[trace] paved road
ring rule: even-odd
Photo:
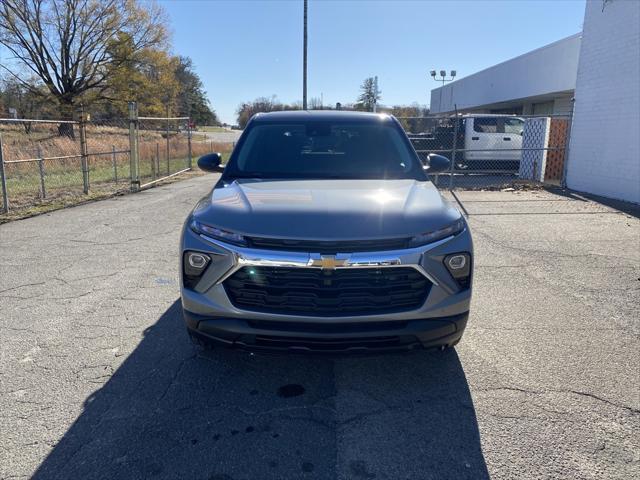
[[[199,132],[206,135],[208,141],[212,141],[222,143],[236,143],[242,133],[242,130],[227,130],[229,131],[205,132]]]
[[[472,315],[467,333],[455,351],[379,357],[330,359],[251,356],[235,352],[202,353],[189,344],[179,313],[176,252],[180,225],[196,199],[206,192],[214,177],[199,178],[0,226],[0,478],[73,479],[109,478],[208,479],[391,479],[638,478],[640,442],[639,322],[640,221],[590,202],[543,193],[475,192],[459,193],[470,215],[478,257]]]

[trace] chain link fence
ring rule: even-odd
[[[119,120],[97,122],[81,121],[15,119],[1,119],[0,124],[0,135],[3,195],[0,211],[18,210],[46,203],[57,202],[71,202],[73,198],[88,194],[103,194],[129,188],[130,163],[127,121]]]
[[[449,171],[431,176],[438,188],[487,189],[502,188],[525,183],[539,183],[564,184],[565,166],[570,134],[571,117],[566,115],[524,116],[479,114],[437,115],[422,117],[398,117],[420,158],[424,160],[430,152],[445,156],[451,161]]]
[[[138,126],[139,178],[142,187],[163,177],[189,170],[192,162],[191,151],[191,134],[190,121],[188,117],[167,117],[163,118],[149,117],[139,117]]]
[[[2,211],[6,211],[9,203],[16,210],[49,199],[83,193],[86,167],[86,158],[82,155],[78,129],[79,123],[74,121],[51,121],[23,119],[18,120],[4,119],[0,121],[0,135],[3,181],[3,200]]]
[[[131,104],[129,118],[93,121],[83,112],[79,112],[76,120],[0,119],[0,185],[1,195],[0,214],[54,202],[72,203],[80,196],[109,194],[143,188],[163,179],[191,169],[194,157],[215,151],[227,152],[232,146],[212,142],[204,134],[193,134],[189,117],[138,117],[135,104]]]
[[[138,117],[136,106],[132,102],[127,119],[93,121],[81,111],[77,120],[0,119],[0,178],[2,194],[0,213],[27,208],[46,202],[58,201],[67,202],[69,198],[90,194],[104,194],[143,188],[165,178],[191,169],[195,157],[214,151],[228,151],[232,147],[213,143],[206,134],[194,131],[189,117]],[[451,160],[449,171],[433,175],[432,179],[439,188],[454,189],[486,189],[503,188],[525,183],[532,184],[550,183],[563,185],[572,117],[566,115],[524,116],[477,114],[457,115],[435,115],[420,117],[398,117],[419,156],[424,160],[429,153],[437,153]]]
[[[87,167],[87,184],[88,190],[94,190],[99,187],[105,187],[118,189],[125,189],[129,187],[130,179],[130,159],[129,138],[126,120],[110,121],[87,122],[85,127]]]

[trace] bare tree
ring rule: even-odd
[[[311,97],[308,104],[308,108],[311,110],[319,110],[323,109],[322,99],[319,97]]]
[[[257,113],[266,112],[290,110],[299,110],[303,108],[302,103],[298,101],[288,104],[284,104],[279,101],[275,95],[271,97],[260,97],[250,102],[244,102],[238,106],[236,113],[237,115],[237,122],[241,129],[245,128],[251,117]]]
[[[135,0],[1,0],[0,5],[0,44],[4,45],[13,56],[14,63],[11,67],[0,63],[1,68],[34,92],[43,92],[38,87],[45,86],[47,91],[60,105],[61,114],[66,118],[71,118],[78,99],[93,93],[97,98],[106,86],[109,71],[130,58],[141,50],[161,43],[166,39],[163,12],[155,3],[145,3],[144,8]],[[35,85],[24,80],[22,73],[25,69],[37,77],[43,85]],[[61,124],[60,133],[73,135],[73,130],[67,130]]]

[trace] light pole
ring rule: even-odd
[[[439,73],[441,78],[436,78],[436,71],[431,69],[430,74],[435,81],[442,82],[442,85],[444,88],[445,82],[453,81],[456,75],[456,70],[450,70],[450,78],[446,78],[446,71],[441,69]],[[439,113],[443,112],[442,111],[442,92],[443,88],[441,86],[440,90],[439,103]]]
[[[307,110],[307,6],[308,0],[304,0],[304,4],[303,8],[304,10],[303,20],[304,24],[303,43],[303,110]]]

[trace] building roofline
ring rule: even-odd
[[[436,92],[441,89],[457,84],[458,82],[465,81],[483,73],[489,70],[493,69],[502,65],[547,49],[552,47],[558,44],[569,40],[570,39],[578,38],[582,36],[582,31],[555,41],[519,55],[495,64],[473,73],[467,76],[462,77],[445,85],[432,89],[431,92]]]

